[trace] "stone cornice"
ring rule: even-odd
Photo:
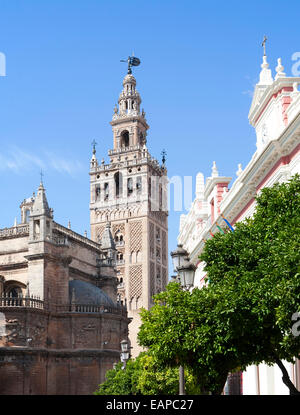
[[[232,179],[232,177],[218,176],[216,177],[209,177],[207,180],[205,188],[204,195],[205,199],[207,199],[207,198],[213,189],[215,185],[216,185],[219,183],[226,183],[228,184]]]
[[[96,357],[94,358],[105,357],[120,357],[120,351],[115,349],[56,349],[36,348],[22,347],[16,346],[18,347],[0,347],[0,356],[13,355],[21,356],[26,355],[26,357],[38,355],[45,357],[66,358],[76,357],[83,358]]]
[[[264,110],[266,106],[270,101],[273,95],[277,93],[280,89],[285,87],[289,87],[295,82],[299,82],[300,84],[300,77],[285,77],[283,78],[278,78],[275,82],[274,80],[273,84],[268,86],[265,91],[260,98],[258,104],[254,107],[256,108],[251,109],[249,113],[249,121],[251,125],[255,126],[256,123],[259,115],[260,111]]]
[[[111,121],[110,124],[113,126],[125,123],[132,122],[141,122],[146,129],[149,129],[149,125],[147,123],[145,119],[142,115],[127,115],[127,114],[122,117],[123,116],[120,116],[116,119]]]
[[[20,269],[24,268],[28,268],[28,263],[27,261],[25,262],[9,264],[1,264],[0,267],[0,271],[6,271]]]
[[[71,263],[73,258],[69,255],[61,255],[59,254],[55,255],[48,253],[38,253],[34,254],[30,254],[23,257],[29,261],[42,260],[46,260],[54,262],[60,262],[63,266],[67,266]]]
[[[276,165],[281,158],[288,155],[296,148],[299,143],[300,131],[300,112],[283,132],[277,140],[270,141],[261,153],[256,152],[240,176],[236,179],[226,197],[221,203],[221,211],[230,222],[236,218],[257,194],[258,186],[270,171],[272,167]],[[190,255],[191,260],[195,263],[204,245],[203,238],[208,240],[210,233],[208,231],[217,232],[216,221],[222,224],[222,220],[219,216],[212,225],[209,222],[211,217],[209,217],[205,227],[199,235],[198,243],[195,244]],[[185,224],[179,235],[178,240],[184,244],[186,249],[190,238],[189,229],[191,228],[193,216],[193,212],[190,211]]]

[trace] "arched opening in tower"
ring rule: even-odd
[[[126,130],[122,132],[121,137],[121,147],[129,147],[129,132]]]
[[[122,173],[118,172],[114,174],[115,186],[115,193],[116,197],[118,197],[122,196]]]

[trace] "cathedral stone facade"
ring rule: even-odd
[[[117,249],[118,289],[118,297],[121,303],[127,302],[129,317],[133,318],[129,326],[129,334],[132,350],[132,355],[136,356],[141,350],[137,343],[137,335],[140,324],[139,312],[142,307],[149,309],[153,303],[152,296],[164,289],[168,281],[168,244],[167,179],[164,158],[161,165],[150,154],[146,146],[148,125],[145,116],[145,111],[140,109],[141,99],[136,87],[136,79],[129,70],[123,81],[123,89],[119,97],[118,104],[115,108],[111,124],[113,132],[113,148],[109,151],[110,163],[98,162],[94,146],[90,167],[90,207],[91,239],[97,242],[101,240],[107,221],[111,222],[113,238]]]
[[[55,222],[53,218],[53,211],[49,208],[44,187],[41,182],[36,195],[24,200],[21,206],[21,223],[10,228],[0,229],[0,394],[92,394],[100,383],[104,382],[106,371],[112,368],[114,363],[120,361],[120,342],[128,337],[128,320],[126,307],[117,300],[117,281],[115,266],[116,251],[111,232],[110,223],[106,223],[102,233],[101,245]]]

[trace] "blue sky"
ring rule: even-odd
[[[7,62],[6,77],[0,77],[0,228],[12,226],[16,215],[20,221],[19,206],[21,201],[38,188],[41,167],[49,203],[54,209],[55,220],[64,225],[71,221],[72,229],[80,233],[89,230],[89,163],[91,155],[91,141],[95,138],[98,143],[97,156],[108,161],[107,151],[112,147],[111,119],[126,72],[126,64],[119,62],[133,52],[143,62],[134,72],[150,129],[148,135],[148,148],[156,158],[161,159],[160,153],[164,147],[167,151],[168,175],[194,176],[200,171],[209,177],[214,159],[220,174],[236,178],[237,163],[247,164],[255,150],[255,134],[247,118],[254,86],[258,79],[262,57],[261,43],[264,34],[268,35],[267,56],[274,75],[277,58],[281,57],[287,75],[291,75],[292,54],[299,50],[299,1],[257,1],[248,2],[232,1],[165,1],[37,0],[0,0],[0,52],[5,54]],[[180,213],[171,211],[169,218],[169,249],[175,249]]]

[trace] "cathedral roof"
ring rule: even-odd
[[[94,305],[100,306],[101,305],[111,307],[116,306],[112,300],[106,293],[96,286],[90,283],[84,281],[78,280],[71,280],[69,283],[69,297],[71,302],[71,300],[75,301],[75,304]]]

